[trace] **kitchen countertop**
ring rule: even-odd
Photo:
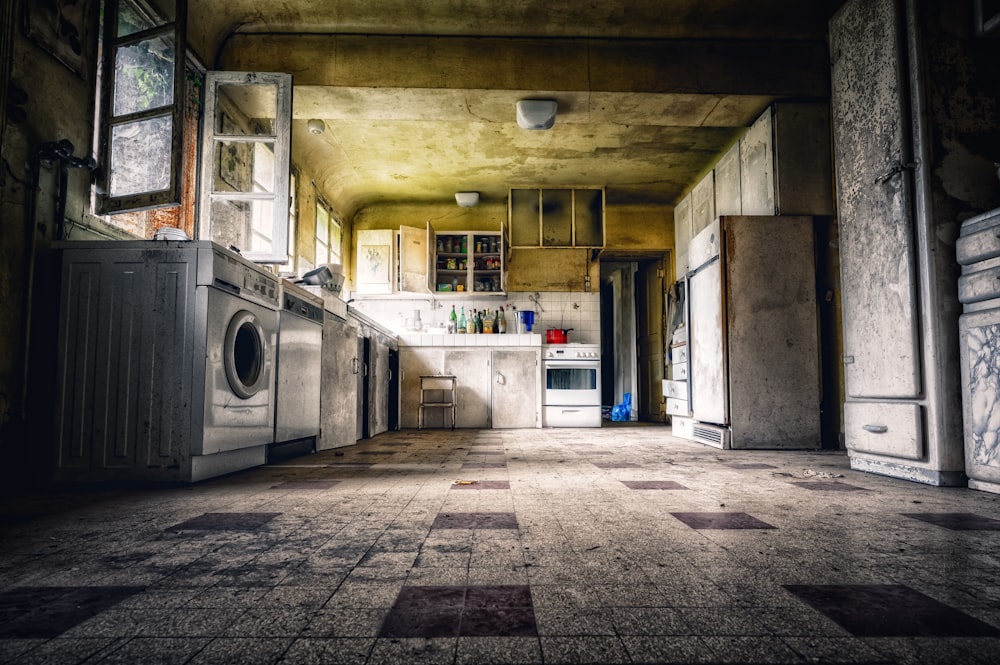
[[[414,333],[399,334],[399,346],[443,346],[494,347],[541,347],[544,336],[540,334],[446,334]]]

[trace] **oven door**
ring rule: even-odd
[[[601,406],[600,385],[600,360],[543,361],[543,405],[574,406]]]

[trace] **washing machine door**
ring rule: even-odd
[[[262,324],[255,314],[244,309],[237,312],[230,321],[225,335],[223,351],[223,363],[229,386],[235,394],[244,399],[250,399],[265,387],[268,376],[267,367],[268,343]]]

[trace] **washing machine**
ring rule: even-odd
[[[265,463],[267,447],[274,441],[275,384],[274,365],[280,298],[278,278],[252,262],[210,241],[88,241],[59,243],[61,281],[57,368],[55,479],[72,481],[113,480],[197,481]]]

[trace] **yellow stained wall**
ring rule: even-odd
[[[599,262],[601,253],[591,249],[514,249],[507,258],[508,281],[507,286],[509,291],[585,291],[585,276],[589,274],[591,289],[596,289],[600,278]],[[506,201],[495,203],[482,203],[472,208],[461,208],[454,204],[407,204],[372,206],[361,210],[353,219],[353,231],[376,229],[397,229],[402,225],[424,228],[429,221],[436,232],[459,231],[499,231],[507,225],[507,205]],[[605,212],[605,252],[653,254],[659,252],[669,252],[674,248],[673,206],[631,205],[627,206],[607,206]],[[356,244],[352,232],[351,251],[352,263]]]

